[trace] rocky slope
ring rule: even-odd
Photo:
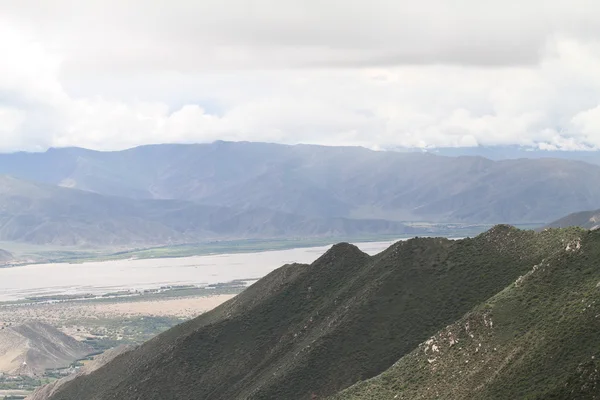
[[[453,241],[445,239],[415,239],[398,243],[376,256],[368,256],[349,244],[336,245],[311,265],[290,265],[282,267],[259,281],[237,297],[208,313],[168,331],[133,351],[123,355],[91,374],[66,383],[50,399],[105,400],[131,398],[148,400],[169,398],[186,399],[312,399],[332,395],[357,382],[380,374],[427,339],[503,289],[546,259],[562,253],[585,233],[581,229],[551,230],[540,233],[518,230],[508,226],[498,226],[476,238]]]
[[[12,375],[22,375],[33,376],[41,374],[47,369],[67,367],[74,361],[94,352],[90,347],[61,332],[52,326],[37,322],[28,322],[18,326],[1,326],[0,331],[0,372]]]
[[[73,374],[57,380],[49,384],[39,388],[36,391],[26,398],[26,400],[46,400],[50,399],[52,395],[58,391],[62,386],[76,378],[87,375],[95,371],[114,359],[118,356],[134,349],[136,347],[132,345],[123,345],[109,350],[95,357],[92,361],[88,363]]]
[[[600,228],[600,210],[595,210],[593,211],[586,211],[574,213],[567,216],[559,219],[551,223],[546,227],[550,228],[559,228],[573,226],[578,226],[587,229],[596,229]]]
[[[497,294],[476,307],[456,322],[437,332],[379,376],[353,386],[333,398],[337,400],[398,399],[585,399],[600,399],[600,393],[600,287],[600,269],[597,262],[600,258],[600,231],[583,232],[565,246],[560,253],[548,256]]]

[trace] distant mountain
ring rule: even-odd
[[[425,152],[432,154],[454,157],[465,156],[469,156],[484,157],[492,160],[529,159],[537,159],[548,158],[581,161],[593,164],[600,165],[600,150],[541,150],[537,148],[510,145],[508,146],[486,146],[464,147],[453,147],[426,149],[399,149],[396,151]]]
[[[494,161],[480,157],[449,157],[417,152],[378,152],[356,147],[334,147],[303,145],[292,146],[262,143],[233,142],[217,142],[210,144],[145,146],[118,152],[98,152],[76,148],[52,149],[45,153],[20,153],[0,155],[0,172],[24,179],[94,192],[99,194],[144,199],[175,199],[240,209],[261,208],[279,212],[323,218],[329,217],[424,221],[441,221],[479,223],[545,223],[575,211],[600,208],[600,186],[589,183],[600,181],[600,166],[571,160],[551,158],[502,160]]]
[[[0,241],[12,241],[38,244],[103,246],[158,245],[195,242],[210,239],[271,238],[322,236],[358,236],[370,234],[410,234],[427,232],[427,230],[408,227],[400,222],[379,220],[355,220],[343,218],[328,218],[310,217],[274,211],[262,208],[238,210],[232,208],[198,204],[193,202],[177,200],[152,200],[123,198],[108,196],[72,189],[28,182],[0,175]]]
[[[41,374],[47,369],[51,369],[68,367],[71,363],[93,353],[93,349],[87,345],[80,342],[49,325],[37,322],[28,322],[18,326],[0,326],[0,372],[15,375],[35,376]]]
[[[586,211],[574,213],[548,224],[547,228],[559,228],[563,227],[576,226],[581,227],[587,229],[596,229],[600,228],[600,210],[596,210],[594,211]]]
[[[538,379],[544,370],[543,382],[559,377],[578,377],[577,362],[588,372],[600,345],[595,316],[600,272],[596,265],[600,250],[600,234],[577,229],[549,230],[539,233],[518,230],[508,226],[498,226],[475,238],[454,241],[437,238],[419,238],[397,243],[376,256],[369,256],[350,244],[337,244],[311,265],[287,265],[271,273],[228,302],[213,310],[168,331],[92,373],[64,384],[50,399],[55,400],[178,399],[182,400],[283,399],[321,399],[388,369],[405,356],[419,359],[413,366],[415,379],[392,387],[401,392],[403,385],[430,388],[437,383],[432,365],[437,366],[444,377],[440,385],[459,385],[478,368],[477,345],[483,342],[481,352],[492,357],[495,345],[499,355],[484,373],[488,380],[470,381],[472,391],[481,386],[491,391],[495,371],[499,370],[505,380],[513,377],[514,388],[507,392],[528,393],[527,378]],[[454,368],[446,370],[444,358],[431,365],[426,359],[434,357],[418,346],[434,334],[441,358],[446,357]],[[479,311],[472,322],[459,319],[474,308]],[[519,354],[539,358],[544,364],[534,367],[535,358],[527,362]],[[365,399],[394,399],[387,390],[384,397],[365,395]],[[456,346],[448,349],[453,336],[461,339]],[[450,334],[445,328],[456,321],[460,322]],[[545,321],[559,324],[555,333]],[[528,336],[529,320],[536,336]],[[476,337],[464,339],[470,328]],[[512,396],[487,398],[525,398],[517,394]],[[431,342],[427,351],[437,353]],[[544,312],[536,313],[538,303]],[[381,379],[383,386],[393,382]],[[572,321],[571,330],[563,329]]]
[[[598,333],[600,313],[600,269],[597,263],[600,258],[600,231],[582,233],[580,238],[569,243],[563,251],[546,258],[502,291],[476,307],[456,322],[437,332],[379,376],[357,384],[332,399],[338,400],[397,399],[530,399],[535,400],[558,399],[598,399],[600,395],[600,337]]]
[[[14,259],[12,254],[6,250],[0,249],[0,264],[6,263],[11,261]]]

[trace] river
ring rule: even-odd
[[[58,263],[29,265],[0,269],[0,301],[13,301],[35,296],[87,294],[100,295],[125,290],[157,289],[165,286],[188,285],[204,286],[210,284],[230,282],[234,280],[256,280],[288,262],[311,263],[324,253],[331,246],[323,246],[275,251],[197,256],[192,257],[103,261],[78,264]],[[360,249],[369,254],[375,254],[389,247],[395,241],[355,243]]]

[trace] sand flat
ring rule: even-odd
[[[118,316],[171,316],[185,318],[190,318],[212,309],[236,296],[232,294],[219,295],[200,297],[189,297],[160,300],[140,301],[128,303],[122,302],[118,303],[79,305],[83,308],[88,307],[97,315]]]

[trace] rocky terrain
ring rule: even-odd
[[[94,351],[92,348],[63,333],[52,326],[38,322],[27,322],[19,325],[15,324],[6,325],[0,321],[0,372],[10,375],[36,376],[44,373],[46,369],[53,369],[67,367],[73,362],[90,354]]]
[[[480,304],[454,323],[437,332],[379,376],[353,386],[333,398],[337,400],[396,399],[543,399],[600,399],[600,335],[600,269],[596,261],[600,259],[600,231],[583,233],[568,243],[562,251],[549,256],[532,266],[529,272],[521,276],[503,290]]]
[[[578,226],[587,229],[596,229],[600,228],[600,210],[596,210],[592,211],[585,211],[574,213],[559,219],[549,224],[547,227],[552,228],[556,228],[572,226]]]

